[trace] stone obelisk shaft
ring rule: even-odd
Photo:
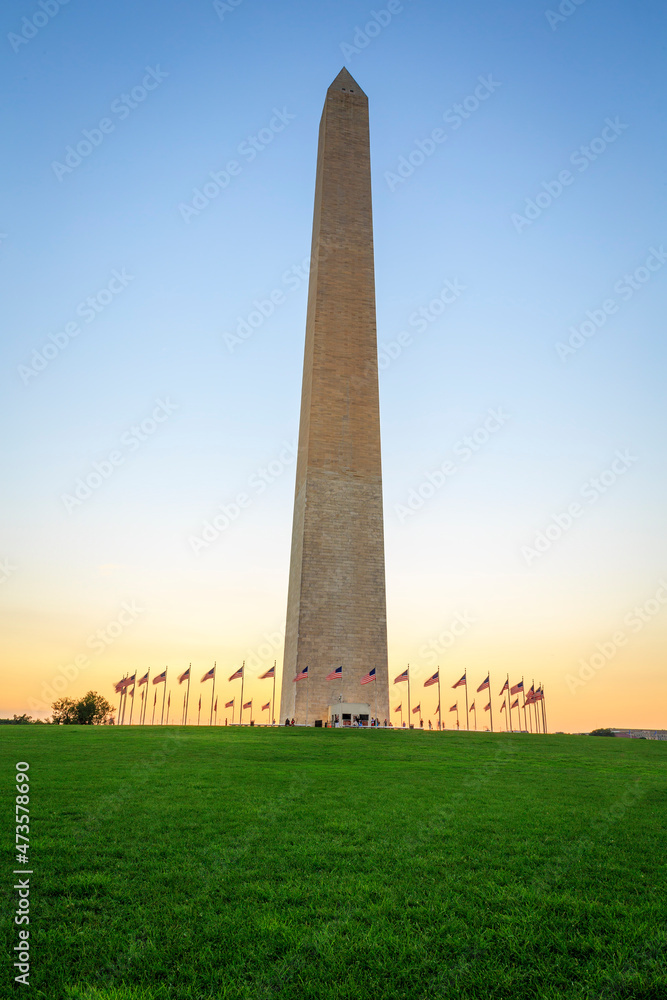
[[[345,69],[328,89],[320,127],[309,291],[280,721],[289,716],[304,724],[308,702],[308,724],[327,719],[327,708],[342,695],[343,702],[368,702],[382,720],[389,714],[384,549],[368,106],[368,99]],[[326,681],[326,675],[342,664],[343,681]],[[377,681],[361,687],[360,679],[374,667]],[[294,677],[308,665],[308,679],[294,683]]]

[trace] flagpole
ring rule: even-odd
[[[410,674],[409,672],[410,666],[409,663],[407,668],[408,688],[408,726],[410,725],[411,711],[411,707],[410,684]]]
[[[142,723],[143,714],[144,708],[144,692],[142,689],[141,696],[140,717],[140,726]]]
[[[157,690],[156,690],[154,694],[154,703],[152,715],[152,720],[151,725],[154,725],[155,712],[156,708]]]
[[[377,672],[374,679],[375,695],[375,700],[376,718],[376,722],[377,720]]]
[[[184,725],[185,723],[185,718],[186,698],[186,694],[184,690],[183,704],[182,713],[182,723],[180,724]]]
[[[477,731],[477,727],[476,708],[476,702],[474,702],[473,705],[474,719],[475,731]]]
[[[217,666],[217,661],[214,662],[213,684],[212,697],[211,701],[211,705],[210,726],[213,722],[213,708],[215,689],[216,670]]]
[[[490,714],[491,732],[493,733],[493,724],[492,701],[492,688],[490,680],[490,674],[488,675],[489,683],[489,696]]]
[[[170,709],[170,691],[169,694],[167,701],[167,725],[169,725]],[[165,687],[166,685],[166,680],[165,682]]]
[[[275,697],[276,675],[276,662],[274,659],[273,681],[273,685],[272,708],[272,723],[275,718]]]
[[[148,677],[146,683],[146,696],[144,704],[144,715],[143,724],[146,725],[146,715],[148,698],[148,694],[150,682],[150,667],[148,673]]]
[[[198,725],[200,725],[201,705],[201,694],[199,699],[198,716]]]
[[[457,725],[457,731],[460,731],[459,710],[458,712],[458,700],[456,704]]]
[[[120,721],[120,725],[124,725],[125,709],[127,694],[127,685],[124,685],[123,689],[121,693],[122,712]],[[124,678],[124,680],[127,679],[127,673]]]
[[[190,684],[191,678],[191,662],[189,665],[188,680],[188,684],[186,696],[185,724],[187,726],[188,721],[189,703]]]
[[[239,724],[241,727],[242,723],[243,699],[244,678],[245,670],[244,672],[245,661],[243,661],[242,666],[242,673],[241,678],[242,682],[241,691],[240,707]]]
[[[168,667],[165,667],[165,675],[163,697],[162,712],[161,717],[161,721],[160,725],[163,725],[164,719],[164,713],[166,694],[167,675]]]
[[[306,700],[307,698],[306,705],[306,717],[305,722],[306,728],[308,724],[308,708],[309,686],[309,665],[308,667],[308,672],[306,676],[306,693],[307,691]]]
[[[466,728],[469,732],[469,721],[468,698],[467,675],[467,671],[466,669],[465,678],[465,683],[466,705]],[[457,722],[458,720],[458,708],[457,710]]]
[[[542,691],[542,713],[543,719],[544,733],[547,734],[548,732],[546,719],[545,694],[545,690],[543,685],[541,685]]]
[[[402,700],[401,702],[400,708],[401,718],[401,728],[403,728],[403,717],[402,704]]]
[[[507,703],[509,723],[509,731],[513,732],[512,726],[511,711],[511,700],[509,680],[509,674],[507,674]]]
[[[442,731],[442,723],[441,700],[441,695],[440,676],[439,674],[440,668],[438,664],[438,713],[439,731]]]
[[[523,698],[523,705],[524,721],[525,731],[528,732],[528,723],[526,717],[525,692],[525,682],[523,674],[522,677],[522,691],[521,691]]]

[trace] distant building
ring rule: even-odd
[[[624,729],[616,729],[612,728],[611,731],[615,737],[632,738],[640,738],[652,740],[658,740],[667,741],[667,730],[646,730]]]

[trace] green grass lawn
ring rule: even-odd
[[[620,998],[667,999],[667,745],[654,742],[584,737],[297,729],[5,727],[0,731],[0,828],[5,861],[2,908],[4,972],[0,996],[16,996],[10,957],[15,943],[14,762],[29,761],[31,778],[31,980],[24,995],[52,1000],[202,1000],[210,998],[508,998]]]

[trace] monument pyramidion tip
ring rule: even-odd
[[[343,91],[363,96],[367,96],[346,68],[343,68],[328,89],[328,92],[335,91]]]

